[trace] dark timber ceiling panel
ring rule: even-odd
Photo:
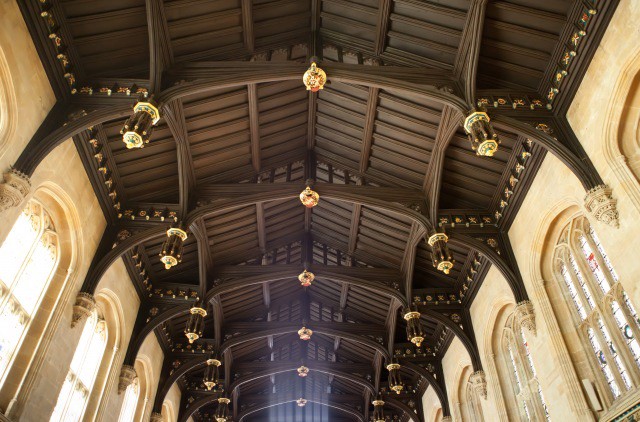
[[[64,127],[75,127],[77,119],[90,119],[89,127],[72,133],[109,223],[96,263],[130,237],[144,239],[122,253],[143,301],[125,363],[132,364],[145,334],[155,330],[166,356],[153,411],[160,411],[164,397],[174,382],[183,390],[179,422],[212,420],[220,390],[207,392],[202,382],[205,352],[221,351],[220,386],[230,398],[234,421],[368,421],[373,395],[383,392],[386,413],[393,420],[410,421],[421,415],[421,396],[429,385],[443,396],[443,412],[449,413],[440,361],[454,335],[470,350],[475,371],[481,368],[467,311],[490,265],[496,265],[508,278],[517,300],[527,299],[505,234],[544,156],[543,147],[505,116],[540,129],[575,149],[549,128],[559,119],[548,93],[562,53],[570,46],[578,64],[567,68],[570,82],[559,87],[571,96],[600,37],[614,7],[597,13],[586,28],[579,20],[590,0],[26,0],[20,5],[56,91],[71,86],[74,95],[63,93],[43,131],[61,119]],[[162,117],[144,149],[126,149],[120,132],[137,94],[158,101]],[[463,117],[481,98],[488,107],[502,144],[493,157],[480,157],[472,151],[462,125]],[[189,234],[180,265],[166,271],[158,259],[167,226],[183,223]],[[432,249],[425,240],[446,227],[454,266],[447,275],[433,267]],[[208,313],[202,338],[189,346],[183,332],[195,297],[203,299]],[[410,303],[419,306],[425,341],[419,349],[406,341],[404,315]],[[313,55],[330,79],[318,94],[306,91],[300,80]],[[386,366],[392,356],[401,360],[405,389],[402,395],[390,395]],[[305,209],[296,198],[308,179],[322,197],[314,209]],[[592,41],[571,48],[571,34],[584,28]],[[296,276],[306,268],[316,273],[315,282],[302,288]],[[297,331],[304,323],[315,332],[310,341],[300,341]],[[297,377],[296,368],[303,364],[311,369],[307,378]],[[310,401],[303,409],[294,404],[302,396]]]

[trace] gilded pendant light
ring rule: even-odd
[[[154,101],[150,99],[147,101],[139,101],[134,107],[134,113],[125,123],[120,133],[123,135],[123,141],[128,149],[137,148],[142,148],[144,144],[148,143],[154,127],[160,119],[160,113]]]
[[[474,111],[464,119],[464,128],[469,138],[473,150],[480,156],[493,156],[498,149],[499,141],[498,136],[493,129],[490,123],[490,119],[487,113],[483,111]]]
[[[315,278],[315,275],[311,272],[310,272],[305,269],[298,277],[298,279],[300,282],[302,286],[307,287],[311,285]]]
[[[190,343],[192,343],[202,336],[203,331],[204,327],[204,318],[207,314],[206,310],[201,307],[197,301],[195,306],[190,309],[190,316],[185,329],[185,335]]]
[[[373,401],[372,402],[372,403],[374,407],[373,418],[373,422],[385,422],[385,419],[383,407],[385,403],[385,402],[378,397],[379,398]]]
[[[181,262],[181,259],[183,250],[184,242],[187,238],[187,233],[183,230],[179,228],[170,228],[167,232],[167,237],[162,246],[161,253],[159,254],[161,262],[165,265],[165,269],[169,269]]]
[[[309,372],[309,368],[303,365],[298,368],[297,369],[298,376],[303,378],[307,376]]]
[[[229,398],[224,397],[220,397],[218,400],[218,406],[215,413],[214,417],[216,422],[227,422],[229,415],[229,410],[228,406],[230,402]]]
[[[404,388],[404,386],[401,379],[400,372],[401,365],[397,363],[392,363],[386,366],[389,373],[388,381],[389,385],[389,388],[397,394],[400,394]]]
[[[304,407],[307,403],[308,402],[307,400],[303,398],[300,398],[296,400],[296,402],[298,407]]]
[[[303,82],[306,87],[306,89],[315,92],[322,90],[326,82],[326,73],[322,69],[318,67],[315,61],[310,64],[310,66],[303,76]]]
[[[418,347],[420,347],[425,338],[425,334],[422,328],[420,321],[421,314],[416,311],[410,311],[405,314],[404,318],[407,322],[407,337],[409,341],[410,341]]]
[[[305,207],[310,208],[315,207],[318,203],[320,198],[318,193],[314,191],[308,186],[300,193],[300,200]]]
[[[219,379],[219,368],[222,364],[221,361],[212,357],[206,361],[207,367],[206,366],[203,380],[204,384],[208,391],[212,390],[213,387],[218,383]]]
[[[298,332],[298,334],[301,340],[307,341],[310,340],[313,333],[313,331],[303,326]]]
[[[429,237],[428,242],[432,249],[432,259],[434,267],[446,274],[448,274],[453,267],[454,261],[447,247],[448,236],[444,233],[436,233]]]

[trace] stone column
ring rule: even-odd
[[[586,195],[584,201],[584,207],[596,220],[617,228],[619,227],[619,213],[617,209],[617,200],[612,197],[612,189],[606,185],[599,185],[589,190]]]
[[[76,298],[76,301],[73,307],[73,314],[71,323],[71,327],[74,327],[87,317],[95,310],[96,304],[95,300],[92,294],[83,292],[79,292]]]
[[[9,172],[4,173],[4,183],[0,184],[0,212],[20,205],[30,192],[31,186],[30,178],[26,175],[17,170],[12,168]]]

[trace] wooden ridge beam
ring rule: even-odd
[[[386,45],[386,41],[390,15],[391,13],[391,0],[381,0],[378,5],[378,12],[375,35],[374,54],[378,56],[384,52]]]
[[[173,61],[173,55],[163,0],[146,0],[146,10],[149,41],[150,69],[150,89],[152,93],[158,93],[162,86],[162,76],[164,71]]]
[[[365,115],[365,120],[362,139],[362,145],[359,168],[359,172],[363,177],[369,165],[369,160],[372,146],[376,115],[378,100],[379,89],[375,87],[369,87],[368,97]]]
[[[242,16],[243,41],[244,47],[250,54],[253,54],[255,50],[255,38],[253,16],[253,0],[242,0],[241,6]]]
[[[477,71],[480,53],[482,37],[486,8],[488,0],[472,0],[467,14],[466,21],[457,55],[454,64],[454,72],[464,87],[464,98],[470,106],[474,106],[477,77]]]

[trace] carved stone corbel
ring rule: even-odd
[[[86,318],[95,310],[96,304],[95,300],[92,294],[84,292],[79,292],[76,298],[75,303],[73,307],[73,312],[71,324],[72,328]]]
[[[126,390],[128,386],[132,384],[137,377],[137,373],[133,366],[129,365],[123,365],[121,369],[118,386],[118,394],[122,393]]]
[[[515,314],[516,320],[522,328],[525,328],[535,335],[536,335],[536,327],[535,314],[533,306],[531,302],[527,300],[525,300],[518,303],[515,309]]]
[[[442,417],[441,421],[444,422],[450,422],[452,421],[452,417],[450,416],[446,416]]]
[[[619,213],[617,209],[617,200],[612,197],[612,189],[606,185],[599,185],[589,190],[586,195],[584,201],[584,206],[587,211],[592,214],[596,220],[617,228],[619,227]]]
[[[0,183],[0,212],[10,208],[19,206],[29,193],[31,188],[30,178],[26,175],[17,170],[12,168],[9,172],[4,173],[4,183]]]
[[[478,396],[486,400],[487,398],[487,384],[485,372],[481,370],[475,372],[470,376],[469,381],[473,389]]]
[[[151,415],[150,420],[150,422],[164,422],[164,420],[162,414],[157,412],[153,412]]]

